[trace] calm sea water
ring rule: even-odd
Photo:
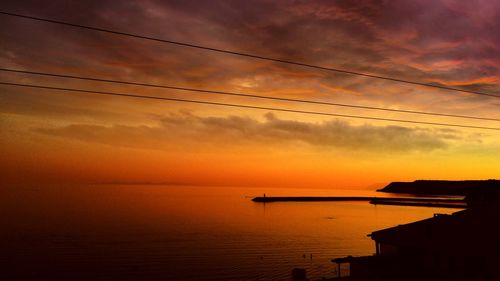
[[[374,206],[364,202],[253,203],[250,197],[263,195],[348,195],[371,196],[376,194],[371,191],[260,188],[115,185],[77,186],[6,188],[0,190],[1,235],[0,244],[2,251],[0,267],[7,280],[254,280],[290,280],[293,267],[306,267],[309,279],[337,276],[336,268],[330,259],[350,255],[371,255],[374,251],[374,244],[367,235],[372,231],[429,217],[436,213],[453,213],[456,209],[385,206]],[[349,270],[343,267],[342,274]]]

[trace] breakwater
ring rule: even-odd
[[[385,197],[341,196],[326,196],[322,197],[314,196],[283,196],[277,197],[269,196],[254,197],[252,201],[260,203],[287,202],[331,202],[354,201],[365,201],[377,205],[390,205],[411,206],[434,207],[461,208],[466,208],[466,202],[462,199],[438,198],[419,198]]]

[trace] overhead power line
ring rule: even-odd
[[[313,111],[297,110],[284,108],[270,107],[257,106],[242,104],[226,103],[214,102],[203,100],[197,100],[173,98],[155,96],[131,94],[127,93],[121,93],[89,90],[74,88],[57,87],[29,84],[4,82],[0,82],[0,85],[23,87],[70,92],[74,92],[90,94],[114,96],[134,98],[157,100],[170,101],[200,104],[221,106],[239,108],[253,109],[273,111],[297,113],[324,116],[329,116],[349,118],[362,119],[367,120],[386,121],[404,123],[430,125],[476,129],[495,130],[500,130],[498,127],[490,127],[466,125],[461,124],[443,123],[419,121],[399,119],[395,119],[365,116],[341,114]]]
[[[494,118],[482,117],[466,115],[461,115],[442,113],[420,111],[397,109],[383,108],[379,107],[358,105],[338,103],[326,102],[311,100],[286,98],[265,96],[260,95],[239,93],[213,90],[192,88],[146,83],[118,80],[105,79],[93,77],[87,77],[53,73],[40,72],[12,69],[4,68],[0,68],[0,71],[37,75],[61,78],[65,78],[101,82],[123,84],[128,85],[141,86],[174,90],[197,92],[208,94],[224,95],[242,97],[291,102],[311,104],[334,106],[343,107],[391,112],[402,113],[425,115],[445,117],[450,117],[468,119],[494,121],[500,122],[500,119]]]
[[[245,57],[262,60],[275,62],[321,70],[371,78],[414,85],[429,87],[446,90],[486,96],[491,97],[500,98],[500,95],[470,90],[462,89],[427,83],[414,81],[391,77],[377,75],[337,68],[311,64],[307,63],[270,57],[254,54],[217,48],[171,40],[148,36],[124,32],[108,29],[78,24],[51,19],[31,16],[8,12],[0,11],[0,14],[27,19],[63,25],[73,27],[96,31],[112,34],[142,39],[158,42],[171,44],[179,46],[199,49],[221,53]]]

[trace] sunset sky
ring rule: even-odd
[[[411,181],[417,179],[488,179],[500,177],[500,131],[473,129],[332,117],[205,105],[72,93],[0,85],[0,182],[11,183],[148,183],[208,185],[349,188],[377,187],[391,181]],[[3,1],[0,10],[217,48],[342,69],[487,93],[500,96],[500,2],[496,0],[330,1],[94,1]],[[393,82],[223,54],[13,17],[0,14],[0,68],[6,68],[84,76],[279,97],[409,110],[500,118],[500,98]],[[1,72],[0,81],[170,97],[375,117],[500,128],[500,122],[429,116],[223,96]]]

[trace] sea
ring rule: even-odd
[[[4,276],[1,280],[125,280],[174,280],[185,281],[218,280],[291,280],[291,271],[295,268],[305,268],[309,280],[349,275],[348,264],[339,267],[330,260],[339,257],[373,255],[375,250],[374,243],[368,235],[374,231],[431,217],[437,213],[453,213],[459,209],[372,205],[367,202],[291,202],[257,203],[250,201],[255,196],[387,196],[371,190],[266,188],[153,185],[129,185],[107,184],[103,185],[70,185],[28,186],[0,189],[0,273]]]

